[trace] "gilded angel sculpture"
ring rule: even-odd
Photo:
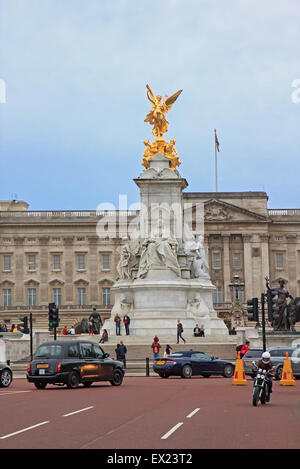
[[[171,97],[162,96],[158,95],[156,96],[147,84],[147,96],[152,105],[152,110],[148,113],[144,122],[148,122],[155,127],[153,127],[152,134],[157,137],[162,137],[163,133],[167,132],[168,128],[168,122],[165,117],[165,116],[170,110],[180,94],[181,94],[182,90],[180,90],[172,95]]]

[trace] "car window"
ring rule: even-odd
[[[202,352],[201,356],[197,357],[200,358],[202,359],[200,360],[211,360],[212,358],[211,356],[203,353]]]
[[[249,351],[244,355],[243,359],[248,358],[256,358],[261,357],[261,356],[263,352],[263,350],[255,351],[251,350],[253,351]]]
[[[194,359],[207,359],[204,357],[207,357],[204,353],[198,352],[196,353],[194,353],[190,356]]]
[[[61,345],[58,345],[54,344],[48,345],[44,344],[39,347],[36,352],[35,357],[36,358],[60,358],[61,356],[62,349]]]
[[[94,354],[95,358],[100,359],[102,359],[104,355],[104,351],[101,349],[99,345],[95,344],[94,343],[93,349],[94,347]]]
[[[184,356],[183,353],[174,353],[169,356],[171,357],[175,357],[173,358],[179,357],[183,357]]]
[[[83,358],[94,358],[93,344],[80,344],[80,356]]]
[[[79,356],[78,348],[76,344],[71,344],[73,345],[69,345],[68,350],[68,358],[74,358]]]

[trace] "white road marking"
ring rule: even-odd
[[[197,408],[188,415],[187,416],[186,418],[190,418],[194,416],[200,409],[201,408]]]
[[[24,393],[28,393],[33,391],[12,391],[6,390],[8,391],[0,391],[0,396],[3,395],[11,394]]]
[[[5,439],[19,434],[35,428],[46,424],[50,422],[49,421],[45,421],[38,424],[34,425],[30,427],[25,428],[16,432],[0,437],[0,439]]]
[[[183,425],[183,422],[181,422],[177,424],[173,427],[165,434],[160,438],[162,439],[166,439],[174,433],[179,427]]]
[[[94,408],[94,406],[89,406],[91,407],[84,408],[70,413],[64,415],[62,416],[67,417],[81,412]]]

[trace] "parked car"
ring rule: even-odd
[[[190,378],[191,376],[200,375],[207,377],[214,375],[221,375],[225,377],[232,377],[234,372],[234,366],[231,362],[224,360],[220,360],[203,352],[195,351],[181,351],[172,354],[167,358],[159,359],[153,363],[153,369],[161,378],[167,378],[170,376],[180,376],[183,378]]]
[[[119,361],[111,359],[98,344],[85,340],[64,340],[60,341],[52,341],[40,345],[36,352],[33,360],[29,363],[27,371],[27,378],[28,382],[33,383],[39,389],[44,389],[48,384],[61,385],[65,385],[69,388],[77,388],[81,382],[85,386],[90,386],[93,382],[102,381],[108,381],[114,386],[118,386],[122,384],[124,373],[123,363]]]
[[[12,371],[10,367],[10,363],[8,360],[7,363],[0,363],[0,387],[9,387],[11,384],[13,379],[13,375]]]
[[[267,350],[271,356],[271,360],[274,364],[276,369],[275,374],[275,379],[280,380],[281,378],[284,361],[286,357],[286,352],[291,359],[293,353],[298,350],[300,353],[300,348],[294,347],[268,347]],[[244,363],[245,374],[253,377],[256,375],[255,370],[252,364],[252,361],[258,361],[263,353],[263,349],[252,349],[247,352],[243,357]],[[291,361],[292,365],[293,373],[296,377],[297,375],[297,371],[294,372],[294,365]]]

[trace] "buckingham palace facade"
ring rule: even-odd
[[[61,314],[73,318],[88,316],[95,306],[103,317],[108,317],[114,302],[112,287],[117,278],[116,268],[119,258],[119,248],[125,237],[128,224],[138,219],[139,211],[99,212],[95,210],[89,211],[30,211],[27,203],[20,201],[0,201],[0,322],[10,322],[22,314],[30,312],[37,317],[47,312],[49,302],[53,301],[59,306]],[[214,294],[215,309],[221,314],[231,309],[231,292],[229,286],[235,274],[245,285],[241,298],[242,303],[253,297],[259,297],[265,289],[265,276],[269,277],[272,286],[277,284],[279,278],[285,279],[290,293],[294,296],[300,296],[300,209],[268,209],[268,195],[264,192],[184,192],[184,201],[194,207],[200,204],[204,207],[204,237],[207,250],[212,282],[216,287]],[[111,216],[116,220],[116,232],[111,236],[98,237],[97,226],[102,217]]]

